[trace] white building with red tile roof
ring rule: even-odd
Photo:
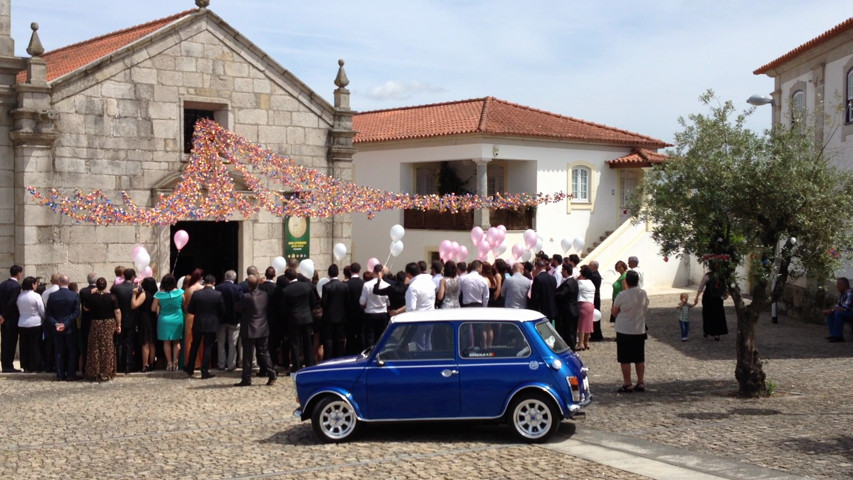
[[[470,239],[470,230],[477,225],[484,229],[503,224],[508,230],[508,246],[522,242],[523,231],[532,228],[543,237],[543,250],[550,255],[576,253],[562,250],[561,240],[579,237],[586,243],[581,256],[600,261],[602,273],[612,270],[616,261],[637,255],[647,272],[647,286],[680,286],[688,283],[689,264],[663,259],[644,225],[631,225],[627,202],[643,175],[643,170],[664,161],[665,155],[657,151],[668,146],[666,142],[644,135],[524,106],[491,97],[359,113],[354,118],[356,153],[352,164],[355,183],[393,191],[423,194],[442,193],[442,177],[449,171],[464,184],[460,193],[571,193],[574,198],[517,212],[499,210],[451,213],[411,211],[378,213],[373,221],[353,223],[353,256],[360,260],[375,257],[383,261],[389,256],[387,243],[376,238],[385,235],[395,223],[406,227],[404,259],[435,259],[442,240],[456,241],[469,248],[468,262],[477,257]],[[392,269],[401,269],[403,265],[392,265]]]
[[[813,118],[823,135],[827,150],[839,168],[853,171],[853,17],[755,70],[755,75],[766,75],[774,80],[772,111],[773,123],[790,123],[794,117],[793,112],[801,111]],[[853,279],[853,264],[848,262],[838,274]]]

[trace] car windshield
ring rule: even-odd
[[[570,348],[564,340],[559,335],[551,324],[547,319],[544,319],[536,324],[535,328],[538,334],[553,353],[561,354]]]

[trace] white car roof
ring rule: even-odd
[[[391,323],[407,322],[462,321],[518,322],[536,321],[545,317],[539,312],[526,309],[472,307],[474,308],[467,308],[438,309],[427,311],[407,312],[391,317]]]

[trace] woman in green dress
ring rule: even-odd
[[[619,293],[623,290],[627,289],[626,281],[625,280],[628,267],[626,263],[620,260],[616,263],[614,268],[620,274],[616,281],[613,282],[612,286],[613,288],[612,301],[614,301]],[[610,318],[610,322],[613,323],[615,322],[615,317],[611,314]]]
[[[167,371],[177,371],[180,348],[180,342],[183,336],[184,321],[182,307],[182,300],[183,290],[177,288],[177,281],[174,275],[168,273],[161,279],[160,291],[154,294],[154,300],[151,307],[152,311],[157,313],[157,338],[163,341],[165,355],[167,363]]]

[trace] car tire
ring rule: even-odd
[[[311,418],[312,422],[312,426],[317,436],[325,443],[337,443],[346,441],[354,437],[359,428],[359,424],[356,413],[352,406],[347,402],[337,397],[331,396],[327,396],[319,401],[319,402],[313,410]]]
[[[543,393],[535,392],[529,392],[517,395],[510,404],[507,414],[507,419],[515,434],[519,439],[527,443],[543,443],[555,433],[559,428],[562,418],[561,412],[550,397]]]

